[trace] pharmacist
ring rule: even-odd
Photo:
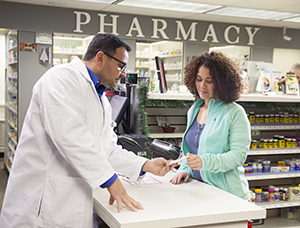
[[[117,202],[117,211],[121,212],[123,203],[133,211],[142,210],[142,205],[129,196],[117,176],[116,171],[136,180],[146,172],[151,172],[157,175],[164,175],[177,164],[171,165],[165,159],[161,158],[150,160],[137,156],[133,153],[123,149],[117,145],[117,137],[113,131],[113,125],[111,119],[111,107],[104,93],[105,87],[115,87],[119,79],[125,76],[124,70],[128,59],[128,53],[131,49],[123,40],[113,34],[98,34],[92,40],[82,61],[76,57],[71,63],[54,67],[47,71],[34,86],[31,102],[24,123],[8,182],[0,218],[0,227],[6,228],[33,227],[79,227],[84,228],[93,227],[93,189],[98,187],[107,188],[110,194],[109,203]]]

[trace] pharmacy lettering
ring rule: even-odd
[[[197,33],[197,28],[198,22],[191,22],[188,29],[185,28],[182,21],[178,20],[174,20],[175,30],[176,30],[174,40],[181,41],[209,43],[220,43],[219,39],[220,31],[215,30],[214,24],[210,23],[205,29],[201,28],[202,39],[196,38],[200,36]],[[152,35],[150,37],[146,37],[143,32],[143,29],[138,17],[134,17],[130,23],[129,29],[124,37],[148,38],[155,39],[171,40],[166,31],[168,27],[168,22],[163,19],[157,19],[151,18],[152,24],[152,28],[147,27],[147,30],[152,29]],[[244,26],[229,25],[222,31],[223,35],[222,40],[229,44],[237,44],[244,43],[248,45],[254,45],[254,38],[257,33],[260,29],[256,27],[244,27],[244,34],[243,39],[248,39],[243,42],[240,41],[241,35],[241,27]],[[98,33],[106,33],[105,27],[106,28],[110,27],[111,33],[116,35],[120,35],[118,32],[118,19],[121,15],[110,15],[98,13],[99,21],[99,29]],[[83,27],[89,24],[92,20],[90,13],[79,11],[74,11],[76,18],[76,28],[72,32],[79,33],[83,33]],[[109,19],[112,22],[105,22]]]

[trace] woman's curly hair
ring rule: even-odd
[[[195,82],[199,68],[203,66],[209,69],[210,74],[213,78],[214,85],[214,89],[213,94],[219,99],[227,104],[238,100],[243,89],[243,84],[241,76],[240,78],[241,71],[237,62],[220,52],[206,52],[197,57],[192,60],[185,66],[184,71],[184,83],[187,87],[190,92],[197,98],[199,95],[196,87]]]

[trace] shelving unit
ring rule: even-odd
[[[93,37],[75,37],[58,34],[53,37],[53,65],[56,65],[70,62],[75,56],[76,56],[82,59],[83,56],[88,45],[92,38]]]
[[[292,171],[288,172],[246,174],[246,177],[249,182],[251,188],[255,186],[267,186],[271,184],[277,186],[294,186],[299,182],[300,184],[300,171]],[[278,217],[280,208],[291,207],[296,207],[300,206],[300,201],[278,201],[280,202],[268,203],[261,203],[257,205],[271,211],[271,217],[265,220],[265,225],[260,225],[256,227],[268,228],[279,227],[300,227],[299,222],[289,221]],[[262,159],[265,158],[285,158],[300,157],[300,147],[288,148],[264,149],[260,148],[254,149],[250,149],[248,155],[248,159],[255,157]],[[252,102],[284,104],[284,103],[298,106],[300,102],[300,96],[285,95],[281,96],[271,95],[268,96],[260,94],[249,94],[245,95],[242,95],[238,102]],[[262,134],[273,135],[287,131],[290,134],[299,134],[300,127],[300,123],[289,124],[251,124],[251,130],[261,132]],[[193,101],[194,97],[189,93],[179,93],[169,92],[162,94],[148,93],[148,98],[151,99],[168,100],[172,101],[174,100]],[[169,134],[150,132],[149,136],[153,138],[175,138],[179,139],[183,136],[183,132],[167,133]],[[151,107],[151,115],[158,115],[168,110],[168,108]],[[261,110],[262,114],[270,112],[272,110]],[[287,224],[286,226],[278,225],[281,224]],[[173,110],[169,112],[175,113],[175,111]],[[254,110],[245,110],[249,112]],[[275,219],[273,217],[275,213]]]
[[[161,42],[147,43],[137,42],[136,45],[136,69],[135,67],[136,72],[139,72],[139,75],[142,76],[150,77],[150,81],[152,81],[156,70],[155,57],[156,55],[164,60],[164,67],[166,72],[166,76],[167,84],[168,89],[178,90],[178,86],[182,84],[182,72],[183,54],[182,56],[183,50],[183,42],[178,42],[165,41]],[[174,86],[172,85],[177,84]]]
[[[6,36],[6,46],[5,50],[7,54],[6,63],[5,102],[5,139],[4,162],[7,169],[10,173],[11,166],[13,162],[21,131],[23,123],[32,94],[32,89],[35,83],[52,65],[45,63],[41,64],[39,61],[39,53],[45,48],[52,48],[52,45],[48,44],[36,44],[36,48],[25,51],[21,48],[19,44],[28,44],[30,45],[36,42],[36,33],[28,31],[18,31],[12,30]]]
[[[18,67],[18,33],[15,29],[7,34],[7,54],[8,58],[7,61],[6,88],[6,109],[5,114],[6,118],[5,129],[6,134],[5,135],[5,141],[6,145],[5,146],[4,161],[6,168],[10,171],[18,140],[18,104],[18,74],[19,76]]]

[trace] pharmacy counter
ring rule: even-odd
[[[266,217],[266,210],[252,203],[246,201],[217,188],[201,182],[192,179],[188,184],[172,185],[169,181],[174,174],[171,170],[165,177],[160,177],[149,174],[146,176],[150,183],[152,177],[161,182],[160,183],[133,185],[123,180],[122,182],[128,194],[143,205],[144,209],[137,212],[130,211],[127,207],[123,207],[122,213],[118,213],[116,203],[109,205],[109,194],[107,190],[99,188],[94,190],[94,210],[106,223],[110,228],[154,228],[182,227],[217,228],[247,228],[247,219],[260,219]]]

